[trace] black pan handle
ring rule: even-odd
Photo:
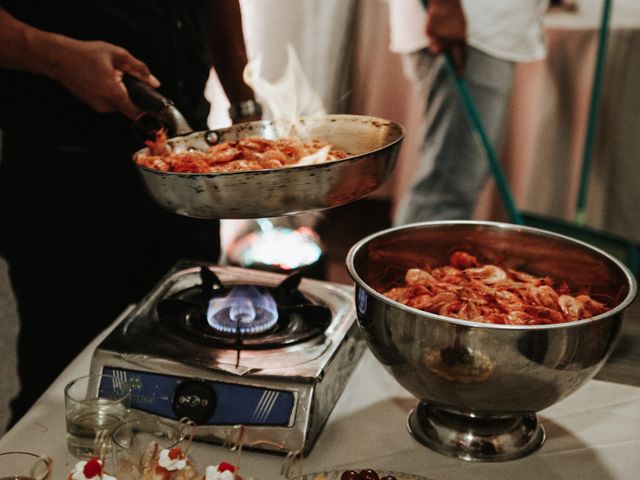
[[[146,112],[151,113],[159,113],[166,108],[174,105],[172,101],[162,95],[158,91],[139,79],[131,76],[125,75],[123,78],[123,82],[128,91],[130,97],[134,104]]]
[[[123,82],[133,103],[147,113],[147,116],[151,117],[152,121],[143,116],[135,121],[136,130],[144,137],[149,137],[152,130],[156,131],[160,128],[164,127],[168,130],[171,137],[191,133],[193,130],[184,117],[171,100],[165,97],[156,90],[144,82],[132,76],[124,75]]]

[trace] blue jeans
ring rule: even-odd
[[[419,149],[419,163],[410,189],[401,199],[394,220],[396,225],[421,221],[471,219],[478,198],[488,180],[489,172],[488,162],[483,148],[475,137],[452,82],[445,69],[442,56],[433,57],[426,49],[404,56],[406,75],[419,84],[425,103],[419,138],[423,139]],[[502,132],[511,90],[514,62],[497,59],[469,46],[467,53],[467,61],[464,77],[487,132],[494,146],[498,146]]]

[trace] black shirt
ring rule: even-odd
[[[209,74],[210,62],[205,36],[209,12],[207,1],[189,0],[0,0],[0,5],[21,21],[40,29],[65,35],[81,40],[102,40],[127,49],[132,55],[145,63],[162,84],[159,91],[173,101],[195,130],[205,129],[209,106],[204,96],[204,88]],[[101,114],[94,111],[53,80],[39,75],[0,69],[0,126],[8,137],[22,137],[56,145],[123,152],[132,152],[141,145],[132,133],[131,121],[119,113]]]

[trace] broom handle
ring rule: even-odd
[[[500,195],[505,205],[510,219],[513,224],[524,225],[524,220],[521,214],[517,208],[496,153],[494,149],[477,110],[474,103],[465,81],[456,71],[450,52],[444,53],[444,61],[445,67],[456,88],[457,92],[471,125],[473,132],[477,135],[483,146]]]
[[[574,220],[579,225],[584,225],[587,193],[591,164],[592,155],[595,139],[602,82],[602,76],[606,51],[609,18],[611,6],[611,0],[604,0],[599,33],[599,40],[593,79],[591,100],[588,118],[588,122],[582,160],[582,166],[579,183],[579,187]]]

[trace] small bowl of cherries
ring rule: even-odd
[[[428,480],[427,478],[419,475],[396,472],[377,470],[368,468],[364,469],[358,469],[338,470],[323,472],[312,473],[306,474],[295,480]]]
[[[344,471],[341,475],[340,480],[399,480],[396,476],[391,473],[387,472],[383,472],[379,473],[375,470],[371,469],[364,469],[359,471],[353,470],[348,470]]]

